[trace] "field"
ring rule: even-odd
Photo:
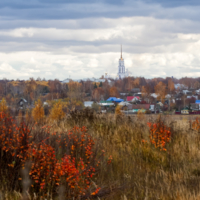
[[[162,199],[167,200],[180,199],[187,200],[200,199],[200,135],[199,131],[200,123],[195,116],[160,116],[139,114],[134,116],[124,116],[120,114],[112,115],[99,115],[89,110],[79,112],[75,111],[61,120],[57,121],[51,121],[48,119],[35,123],[31,116],[26,116],[15,119],[1,113],[0,122],[0,181],[0,198],[5,199],[88,199],[130,200],[134,199],[149,200]]]

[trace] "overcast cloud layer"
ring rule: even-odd
[[[82,78],[99,77],[107,71],[112,77],[116,77],[118,65],[118,60],[120,56],[120,44],[123,44],[123,55],[126,67],[131,72],[133,76],[143,76],[148,78],[172,76],[177,77],[187,76],[200,77],[200,1],[194,0],[142,0],[144,1],[136,0],[103,0],[101,1],[87,0],[2,0],[0,2],[0,78],[17,79],[27,79],[30,77],[52,79],[58,78],[62,80],[70,77],[74,79]]]

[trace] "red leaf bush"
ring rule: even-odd
[[[66,133],[59,134],[57,133],[49,134],[48,131],[43,128],[41,133],[32,132],[31,129],[22,122],[18,126],[12,118],[3,113],[0,113],[0,174],[1,180],[7,180],[5,187],[11,190],[22,190],[21,185],[21,179],[20,170],[24,167],[27,162],[31,162],[29,173],[31,181],[31,187],[29,190],[30,193],[36,193],[42,196],[49,194],[56,195],[57,188],[61,186],[65,186],[65,196],[67,199],[72,198],[76,199],[82,197],[87,197],[97,195],[100,189],[101,188],[93,188],[92,183],[92,179],[96,176],[99,169],[99,165],[103,160],[103,155],[99,153],[99,148],[92,136],[88,134],[85,127],[80,128],[76,127]]]
[[[161,118],[159,118],[156,123],[148,123],[149,129],[149,133],[150,143],[154,145],[154,146],[162,151],[166,151],[167,150],[166,147],[167,143],[169,143],[171,139],[171,129],[165,125],[164,121],[161,120]]]

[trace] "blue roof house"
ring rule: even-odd
[[[200,104],[200,100],[196,100],[195,102],[196,104]]]
[[[111,97],[106,100],[109,101],[110,101],[118,103],[125,101],[124,100],[119,98],[113,97]]]

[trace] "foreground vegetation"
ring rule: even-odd
[[[147,121],[144,114],[140,114],[134,119],[124,116],[119,113],[115,115],[98,115],[89,110],[71,112],[68,116],[53,122],[46,118],[37,122],[30,116],[21,116],[14,119],[5,113],[0,113],[0,196],[6,199],[109,199],[117,200],[124,199],[200,199],[199,189],[200,163],[200,150],[199,119],[191,123],[191,128],[185,133],[178,129],[168,117],[149,120]]]

